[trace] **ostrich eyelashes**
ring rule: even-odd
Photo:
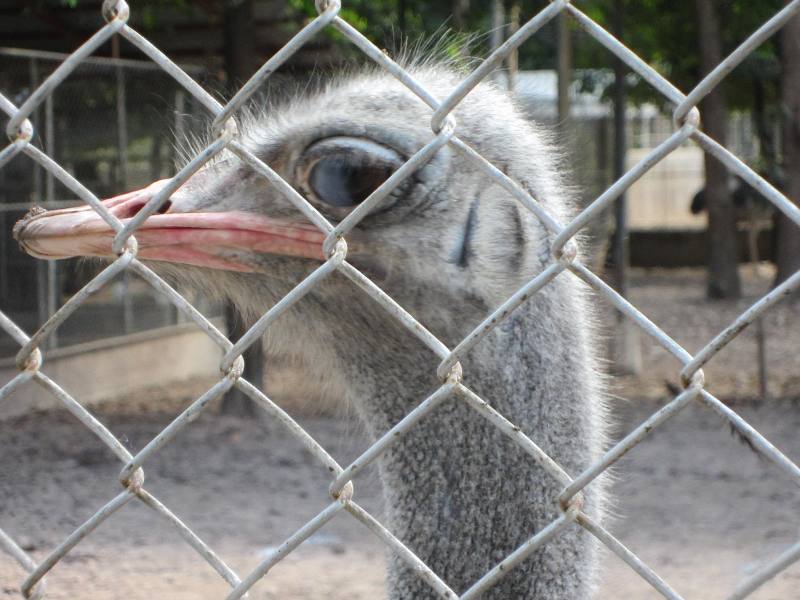
[[[362,202],[383,183],[403,164],[404,160],[398,153],[387,147],[374,142],[359,138],[333,137],[313,144],[304,152],[299,171],[299,180],[310,196],[336,216],[342,216]],[[388,207],[393,201],[397,189],[382,203],[382,208]]]

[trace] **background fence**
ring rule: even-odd
[[[741,330],[800,285],[800,271],[763,297],[693,355],[576,259],[573,237],[598,217],[622,192],[688,140],[712,154],[800,226],[800,209],[729,151],[701,132],[697,103],[755,48],[800,11],[800,0],[791,1],[758,29],[687,95],[681,92],[578,8],[565,0],[552,1],[487,58],[445,99],[435,98],[383,52],[340,17],[339,0],[319,1],[320,13],[266,63],[224,106],[136,31],[125,25],[130,10],[125,2],[105,2],[103,13],[106,22],[92,38],[68,57],[30,93],[16,98],[0,95],[0,109],[8,115],[9,144],[0,151],[0,173],[25,157],[96,210],[114,226],[116,259],[79,290],[31,333],[4,313],[0,313],[0,327],[16,342],[19,374],[0,389],[0,401],[9,401],[20,386],[35,383],[55,396],[117,455],[123,466],[119,479],[124,488],[38,563],[8,535],[0,531],[0,547],[30,572],[21,587],[25,597],[38,597],[45,591],[44,576],[107,518],[135,499],[165,518],[232,588],[228,598],[240,598],[276,563],[341,512],[363,523],[444,598],[458,596],[357,502],[350,480],[392,444],[396,434],[423,417],[445,398],[453,396],[475,408],[484,404],[462,381],[459,360],[513,309],[563,271],[581,279],[667,350],[680,364],[681,389],[673,399],[614,445],[597,464],[571,478],[531,440],[491,408],[480,412],[563,484],[560,516],[479,580],[461,598],[476,598],[541,545],[574,523],[588,530],[666,598],[681,598],[673,588],[609,532],[582,512],[579,497],[581,490],[658,427],[690,403],[705,404],[731,425],[767,461],[800,485],[800,468],[714,395],[705,381],[702,367],[739,334]],[[347,262],[346,235],[366,213],[400,182],[391,178],[337,226],[328,222],[292,189],[282,188],[288,199],[326,235],[326,261],[233,344],[185,299],[136,258],[135,229],[212,156],[227,148],[273,184],[280,178],[237,141],[234,117],[237,110],[283,62],[325,27],[333,27],[431,107],[432,141],[410,159],[404,173],[423,163],[438,148],[449,144],[532,211],[555,236],[550,265],[511,297],[453,349],[447,347]],[[498,66],[504,57],[562,11],[674,104],[675,130],[569,223],[558,223],[513,181],[501,173],[458,137],[458,124],[450,114],[460,101]],[[258,340],[274,319],[334,269],[357,282],[364,291],[387,309],[387,318],[398,318],[442,359],[436,370],[443,385],[348,466],[339,465],[316,441],[258,389],[242,378],[242,351]],[[144,486],[143,466],[211,401],[235,386],[289,430],[332,475],[330,504],[243,578],[230,569],[215,552]],[[135,455],[79,402],[42,371],[46,343],[65,319],[86,302],[92,290],[104,288],[123,273],[132,271],[206,333],[224,353],[219,380]],[[136,217],[124,225],[105,211],[78,168],[64,169],[69,153],[53,160],[52,145],[36,146],[31,118],[36,110],[44,110],[51,95],[65,85],[98,46],[116,34],[136,46],[213,117],[214,138],[208,147],[182,168]],[[797,540],[742,582],[729,598],[742,599],[800,558],[800,544]]]
[[[208,120],[199,112],[199,104],[161,69],[147,61],[89,57],[29,116],[35,132],[34,142],[101,198],[114,192],[168,176],[180,161],[176,141],[205,128]],[[80,205],[54,175],[35,162],[20,156],[11,160],[0,172],[0,296],[9,317],[28,331],[54,314],[63,301],[99,272],[99,266],[77,259],[41,262],[22,252],[11,238],[11,228],[36,202],[47,209]],[[101,294],[93,296],[82,311],[46,340],[47,348],[65,347],[111,335],[126,334],[173,324],[181,320],[178,312],[150,287],[124,273]],[[58,53],[0,48],[0,88],[13,103],[20,104],[68,57]],[[0,359],[16,352],[9,338],[0,339]],[[203,69],[182,66],[185,71],[203,82]],[[116,330],[116,323],[123,323],[122,333]]]

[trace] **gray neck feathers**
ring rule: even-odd
[[[385,488],[389,528],[459,594],[514,550],[560,514],[555,501],[561,487],[526,455],[458,397],[452,396],[401,438],[379,460],[380,474]],[[581,471],[600,453],[603,436],[597,386],[586,331],[585,307],[568,274],[526,304],[477,346],[463,362],[465,384],[525,432],[571,474]],[[383,434],[439,386],[434,374],[439,360],[378,308],[364,306],[357,311],[367,339],[352,339],[352,326],[335,333],[338,357],[347,357],[340,365],[350,391],[350,398],[373,438]],[[576,526],[533,555],[482,597],[494,599],[529,598],[576,600],[590,597],[594,548]],[[407,600],[434,597],[431,589],[397,559],[393,559],[390,577],[391,598]],[[435,331],[444,338],[459,339],[486,309],[449,306],[464,319],[451,322],[451,331]],[[601,509],[602,481],[589,493],[588,510],[596,515]]]

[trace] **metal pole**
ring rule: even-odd
[[[759,398],[765,402],[768,398],[768,374],[766,344],[766,336],[764,318],[763,316],[756,319],[756,336]],[[758,243],[760,228],[756,207],[751,204],[748,218],[746,223],[749,252],[748,258],[752,267],[753,278],[759,278],[760,257]]]
[[[174,124],[175,138],[172,146],[175,149],[173,162],[176,173],[181,167],[180,162],[180,158],[177,151],[179,141],[186,140],[186,93],[181,89],[175,91],[174,100]],[[174,306],[174,318],[177,323],[187,322],[187,320],[183,313]]]
[[[558,50],[557,55],[558,93],[558,119],[562,127],[567,127],[570,115],[570,97],[569,93],[572,76],[572,51],[569,26],[569,16],[564,11],[558,15]]]
[[[505,23],[505,10],[503,0],[494,0],[492,7],[492,16],[490,38],[490,48],[493,53],[504,41]],[[496,69],[492,76],[494,80],[499,82],[501,78],[501,69]]]
[[[117,65],[115,69],[116,79],[116,102],[117,124],[117,138],[119,161],[119,167],[117,181],[121,188],[127,188],[128,184],[128,144],[129,146],[127,123],[126,94],[126,80],[123,66]],[[119,38],[115,36],[112,40],[112,55],[114,59],[119,59]]]
[[[48,267],[46,262],[42,261],[36,261],[36,279],[37,283],[36,288],[37,312],[38,322],[42,323],[46,321],[48,317],[47,288],[47,273]],[[41,202],[43,197],[43,171],[41,166],[35,162],[33,174],[33,193],[32,202]],[[34,58],[31,58],[29,64],[29,82],[31,93],[39,86],[40,75],[38,61]],[[32,116],[32,121],[36,127],[41,124],[41,109],[36,108]]]
[[[50,259],[47,263],[47,282],[46,286],[47,314],[48,318],[54,314],[58,307],[58,267],[56,261]],[[51,157],[55,159],[55,144],[53,94],[49,94],[45,101],[45,152]],[[53,203],[55,199],[55,184],[53,175],[48,170],[45,180],[45,191],[48,204]],[[58,331],[54,330],[48,339],[48,347],[53,348],[58,347]]]
[[[626,72],[624,64],[618,60],[614,60],[614,136],[613,177],[615,181],[623,176],[626,170],[627,137],[626,133],[627,117],[627,98],[625,78]],[[628,260],[626,202],[628,194],[622,193],[616,201],[615,208],[615,219],[616,225],[613,246],[614,280],[616,290],[623,296],[627,294],[628,282],[628,275],[626,267]],[[614,13],[614,33],[618,38],[622,38],[623,28],[623,22],[622,3],[617,0]]]
[[[761,400],[765,401],[769,399],[768,377],[768,372],[766,352],[766,335],[765,330],[764,317],[762,316],[756,320],[756,333],[757,351],[759,382],[759,395]]]
[[[626,133],[627,119],[627,94],[625,78],[626,74],[625,66],[618,58],[614,63],[614,140],[613,177],[616,182],[626,173],[627,139]],[[614,207],[615,229],[612,244],[613,269],[612,276],[616,291],[623,296],[627,296],[628,288],[628,275],[629,253],[627,221],[627,203],[626,194],[622,193],[617,199]],[[630,320],[619,314],[619,322],[615,332],[614,341],[615,367],[618,372],[635,374],[640,372],[642,367],[638,330]],[[613,22],[613,32],[617,39],[623,39],[624,29],[624,9],[622,0],[615,0]]]
[[[8,236],[0,234],[0,298],[6,299],[9,298],[9,285]],[[0,209],[0,231],[5,232],[10,228],[6,225],[7,215],[6,210]],[[6,170],[0,168],[0,190],[6,190]],[[8,196],[4,193],[0,198],[0,202],[7,202]]]
[[[33,201],[40,201],[42,194],[42,167],[35,161],[33,176]],[[29,62],[29,82],[31,93],[38,87],[40,78],[38,62],[35,58],[31,58]],[[32,121],[35,126],[40,124],[41,109],[37,107],[32,114]]]
[[[508,74],[508,89],[512,92],[515,90],[519,68],[519,53],[517,47],[509,53],[507,58]],[[512,36],[518,31],[520,24],[520,3],[516,1],[511,4],[509,18],[508,37]]]
[[[129,143],[127,125],[126,92],[126,82],[125,73],[121,65],[115,64],[116,92],[117,139],[118,155],[117,187],[118,191],[128,189],[128,147]],[[123,295],[122,299],[123,317],[123,331],[128,334],[135,329],[134,321],[133,299],[130,290],[131,276],[127,270],[123,273],[122,279]],[[115,36],[112,40],[112,58],[119,59],[119,38]]]
[[[186,96],[184,90],[176,90],[174,97],[174,138],[173,148],[177,148],[179,143],[186,139],[186,126],[185,122],[186,102]],[[176,151],[174,155],[174,167],[176,170],[180,168],[178,152]]]

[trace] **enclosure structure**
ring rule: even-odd
[[[690,211],[693,199],[704,187],[704,154],[702,148],[687,140],[649,170],[647,177],[637,180],[626,192],[626,222],[631,235],[630,256],[632,266],[655,267],[701,266],[707,263],[706,231],[707,213]],[[613,182],[614,128],[613,109],[601,88],[610,89],[614,76],[611,70],[575,70],[570,93],[570,119],[561,124],[557,113],[558,95],[558,75],[555,70],[521,71],[514,78],[513,94],[524,113],[536,122],[549,124],[564,137],[571,165],[570,177],[577,189],[581,206],[588,205]],[[632,168],[673,134],[673,119],[650,101],[636,105],[625,111],[627,148],[625,168]],[[753,115],[747,112],[732,112],[729,117],[727,132],[728,148],[749,166],[758,165],[759,145],[754,133]],[[772,259],[773,239],[771,205],[765,201],[758,206],[757,226],[761,234],[759,260]],[[585,232],[597,247],[596,264],[603,264],[606,239],[613,235],[613,224],[609,214],[607,219],[596,219]],[[743,210],[738,227],[744,231],[750,226],[749,215]],[[603,82],[590,90],[585,90],[579,83],[583,80]],[[750,248],[741,258],[742,262],[754,260]],[[508,85],[507,78],[497,77],[500,85]],[[730,184],[735,185],[739,182],[732,175]]]
[[[104,3],[105,25],[83,46],[74,52],[18,107],[5,96],[0,97],[0,107],[8,116],[9,143],[0,153],[0,166],[5,167],[15,155],[26,154],[101,214],[116,232],[114,247],[118,258],[61,306],[51,318],[30,335],[2,312],[0,326],[21,346],[17,354],[18,375],[0,389],[0,401],[11,402],[18,387],[36,384],[53,394],[110,448],[123,464],[119,479],[124,488],[37,564],[10,536],[0,531],[0,546],[30,572],[21,587],[25,596],[32,597],[44,591],[46,573],[104,521],[131,501],[140,501],[168,521],[232,588],[228,598],[241,598],[268,570],[332,519],[345,513],[364,524],[443,598],[460,597],[356,501],[358,494],[350,481],[409,429],[447,398],[466,403],[506,435],[531,459],[531,468],[543,468],[563,486],[557,501],[562,509],[561,515],[479,579],[460,598],[475,598],[494,585],[535,550],[570,527],[582,527],[615,553],[665,598],[681,598],[675,590],[623,544],[581,510],[581,491],[660,425],[692,402],[710,407],[752,445],[753,449],[795,482],[800,484],[800,468],[713,394],[713,381],[706,382],[702,367],[751,322],[800,285],[800,271],[759,300],[693,356],[577,259],[574,237],[638,179],[687,140],[695,142],[764,195],[778,209],[800,226],[800,209],[741,161],[701,131],[697,103],[758,45],[800,11],[800,0],[793,0],[756,31],[688,94],[683,94],[569,1],[555,0],[528,21],[457,86],[446,99],[435,98],[394,61],[339,16],[339,0],[319,1],[320,13],[260,69],[224,107],[136,31],[125,25],[130,10],[124,1]],[[458,123],[450,113],[477,84],[490,75],[506,55],[563,11],[674,104],[675,131],[569,223],[557,223],[531,196],[458,137]],[[578,277],[665,348],[676,359],[682,387],[672,400],[610,448],[600,461],[579,474],[567,474],[539,446],[469,388],[469,373],[462,373],[459,360],[512,311],[557,276]],[[549,266],[510,297],[453,349],[447,347],[347,261],[347,234],[361,218],[407,176],[445,145],[471,159],[474,165],[536,215],[555,237]],[[347,217],[335,225],[327,221],[280,177],[236,140],[235,114],[248,98],[293,52],[326,27],[333,27],[431,107],[431,141]],[[257,388],[242,378],[242,352],[257,340],[277,317],[334,270],[342,273],[387,310],[386,319],[398,319],[442,360],[431,367],[442,381],[441,387],[375,442],[350,466],[339,465],[315,440]],[[195,171],[224,149],[232,151],[285,195],[327,238],[324,248],[327,261],[269,311],[235,344],[137,258],[136,231]],[[211,401],[236,385],[274,419],[287,427],[331,475],[331,503],[242,578],[231,570],[215,552],[147,489],[143,472],[148,460]],[[181,84],[213,117],[214,139],[169,181],[134,219],[124,224],[108,213],[94,194],[33,143],[29,117],[98,45],[117,34],[136,46]],[[219,380],[135,455],[83,406],[43,372],[47,352],[43,343],[92,294],[125,270],[136,274],[155,288],[211,338],[224,354]],[[800,558],[800,540],[776,555],[729,594],[731,599],[744,598]]]
[[[34,142],[100,196],[170,175],[181,161],[179,140],[206,128],[208,119],[199,113],[199,105],[171,78],[150,61],[90,57],[30,116],[36,130]],[[94,376],[90,386],[110,399],[118,395],[113,390],[132,392],[138,388],[134,379],[120,386],[119,378],[103,367],[102,353],[116,353],[123,362],[134,364],[150,356],[157,346],[174,348],[176,352],[190,351],[195,340],[182,328],[183,315],[144,282],[124,273],[93,298],[45,342],[51,358],[51,368],[62,369],[77,361]],[[12,227],[34,204],[50,209],[80,205],[50,172],[20,155],[0,170],[0,302],[6,314],[25,330],[31,330],[54,314],[63,301],[98,273],[102,265],[76,258],[63,261],[37,261],[20,250],[12,235]],[[0,48],[0,88],[14,102],[21,102],[48,77],[68,55],[51,52]],[[49,405],[29,389],[14,405],[6,405],[0,414],[19,414],[35,406],[43,408]],[[9,337],[0,338],[0,375],[14,368],[15,345]],[[205,69],[183,64],[181,68],[200,81],[208,80]],[[220,312],[201,298],[193,299],[207,315]],[[75,378],[72,389],[84,394],[91,391]],[[191,377],[195,372],[178,370],[181,377]],[[175,379],[169,376],[163,383],[174,384]],[[98,342],[104,349],[98,355]]]
[[[100,196],[170,175],[179,161],[176,141],[205,126],[197,103],[161,69],[147,61],[89,57],[30,116],[36,130],[34,142]],[[7,315],[25,329],[31,329],[51,316],[62,302],[99,272],[99,266],[75,260],[39,262],[20,251],[10,232],[13,225],[34,203],[48,209],[80,205],[48,170],[19,156],[0,171],[0,293]],[[94,297],[79,315],[47,340],[49,349],[176,324],[180,314],[147,286],[123,274],[104,293]],[[68,56],[51,52],[0,48],[0,87],[11,101],[19,103],[41,84]],[[0,359],[12,357],[15,351],[8,338],[0,341]],[[203,69],[184,65],[180,67],[202,82],[207,78]],[[120,321],[124,326],[121,332],[113,326]]]

